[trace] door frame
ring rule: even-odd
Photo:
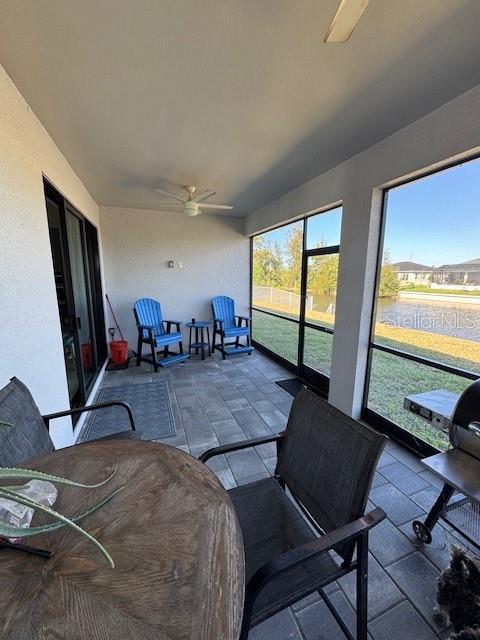
[[[323,255],[339,254],[340,244],[317,248],[307,249],[307,242],[308,222],[311,217],[342,207],[342,201],[316,211],[301,219],[302,225],[302,253],[300,283],[300,306],[298,319],[286,317],[269,310],[257,309],[253,306],[253,241],[255,236],[251,236],[250,241],[250,306],[251,312],[256,311],[298,324],[298,347],[297,364],[292,363],[263,345],[252,339],[252,343],[255,348],[293,373],[324,396],[328,396],[330,377],[308,366],[304,362],[305,327],[333,335],[334,329],[309,322],[306,318],[307,285],[308,273],[308,258]],[[292,221],[274,228],[280,228],[292,224]]]
[[[95,231],[96,250],[99,258],[98,229],[62,195],[47,178],[43,176],[44,191],[45,197],[49,199],[59,207],[60,215],[60,227],[62,247],[62,257],[65,280],[65,289],[68,314],[72,316],[74,345],[76,353],[76,369],[79,382],[79,390],[71,400],[71,408],[84,405],[90,392],[93,387],[104,364],[107,355],[101,274],[99,270],[95,275],[91,270],[90,265],[88,245],[86,235],[86,224],[90,225]],[[94,356],[96,367],[90,381],[86,383],[81,360],[81,351],[76,318],[77,316],[75,305],[66,219],[67,213],[73,215],[79,222],[82,253],[82,261],[85,278],[88,317],[91,329]],[[103,323],[98,326],[95,320],[100,314],[100,306]],[[78,416],[73,418],[74,423]],[[96,309],[94,313],[94,302]]]

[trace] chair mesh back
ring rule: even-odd
[[[0,425],[0,466],[5,467],[15,466],[24,461],[53,451],[54,447],[40,413],[31,394],[26,386],[16,378],[12,378],[10,383],[0,391],[0,421],[10,423],[14,426]]]
[[[225,296],[218,296],[212,299],[212,306],[214,317],[224,321],[224,328],[229,328],[235,326],[235,304],[233,299],[229,297]]]
[[[294,495],[306,508],[325,532],[331,531],[363,515],[377,462],[386,440],[382,435],[350,418],[312,392],[303,387],[296,397],[289,417],[284,443],[281,449],[276,472],[287,484]]]
[[[134,313],[137,324],[150,326],[154,328],[154,335],[160,335],[164,333],[163,320],[161,306],[158,301],[148,298],[143,298],[136,301],[134,305]],[[144,329],[143,334],[143,338],[148,338],[148,331]]]

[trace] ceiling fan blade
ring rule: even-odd
[[[226,205],[222,205],[208,204],[200,203],[199,205],[201,209],[210,209],[229,210],[233,210],[233,206]]]
[[[201,202],[211,197],[216,194],[216,192],[210,189],[206,189],[191,199],[196,202]]]
[[[340,4],[330,25],[324,40],[325,43],[342,43],[348,41],[351,35],[368,4],[369,0],[341,0]]]
[[[176,208],[183,209],[184,205],[183,203],[173,203],[169,204],[161,203],[163,204],[158,204],[154,207],[157,208],[162,208],[169,209]]]
[[[185,200],[178,196],[170,193],[158,188],[154,188],[154,191],[162,194],[177,200],[182,203],[186,201]]]

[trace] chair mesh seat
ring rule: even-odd
[[[246,580],[248,581],[265,563],[278,557],[283,553],[312,540],[317,537],[275,478],[268,478],[232,489],[229,493],[237,512],[243,534],[246,560]],[[251,626],[255,625],[314,591],[323,584],[328,584],[338,570],[338,566],[330,555],[326,552],[299,567],[289,570],[275,579],[263,589],[256,601],[251,621]]]

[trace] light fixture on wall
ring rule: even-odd
[[[362,15],[367,7],[369,0],[341,0],[334,17],[330,25],[324,40],[325,43],[343,43],[348,41]]]

